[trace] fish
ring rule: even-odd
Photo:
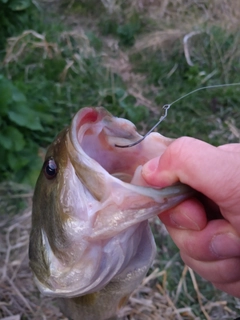
[[[156,247],[148,220],[169,209],[193,195],[193,190],[188,186],[180,184],[160,189],[152,187],[145,182],[141,174],[142,167],[148,160],[161,155],[173,140],[155,132],[151,133],[145,140],[131,148],[117,148],[116,145],[126,145],[139,140],[142,136],[138,133],[134,124],[128,120],[116,117],[102,107],[84,107],[77,112],[69,126],[61,131],[47,150],[45,160],[35,186],[32,210],[32,224],[29,243],[29,262],[35,283],[42,294],[58,299],[61,311],[71,320],[100,320],[115,319],[122,306],[126,304],[129,297],[146,275],[155,257]]]

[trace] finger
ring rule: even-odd
[[[240,153],[240,143],[230,143],[232,144],[227,144],[219,146],[218,148],[227,152],[233,152]]]
[[[192,198],[183,202],[179,205],[170,210],[164,212],[159,215],[159,217],[166,226],[180,229],[197,230],[199,231],[205,228],[207,223],[207,219],[203,205],[196,199]]]
[[[224,259],[225,260],[206,262],[198,261],[193,259],[184,253],[181,253],[181,256],[184,262],[197,273],[205,279],[213,283],[224,284],[226,285],[233,282],[240,281],[240,272],[239,270],[240,258]]]
[[[169,146],[160,158],[153,159],[143,166],[142,173],[145,180],[150,184],[161,187],[175,183],[179,181],[189,185],[198,191],[204,194],[216,203],[228,207],[231,205],[238,214],[238,210],[239,206],[238,201],[240,195],[240,161],[235,152],[231,153],[208,144],[202,141],[192,138],[184,137],[176,140]],[[239,196],[235,197],[237,199],[235,203],[227,201],[237,192]],[[240,217],[239,224],[240,226]]]
[[[212,284],[216,287],[216,288],[229,294],[236,297],[240,298],[240,280],[236,281],[235,281],[228,283],[220,283],[216,282]],[[238,265],[239,263],[240,261],[238,261]],[[229,272],[231,272],[230,269]]]
[[[210,199],[203,195],[204,194],[198,193],[196,196],[196,197],[201,203],[204,207],[206,214],[208,220],[219,219],[223,219],[223,217],[220,210],[219,206]]]
[[[214,220],[210,221],[204,229],[200,231],[186,230],[170,227],[167,226],[168,231],[173,240],[180,250],[181,252],[195,260],[200,261],[213,261],[232,258],[235,257],[240,257],[240,237],[236,233],[230,223],[223,219],[221,220]]]

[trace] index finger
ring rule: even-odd
[[[232,152],[223,148],[218,148],[199,140],[192,138],[184,137],[175,140],[166,150],[160,158],[153,159],[143,166],[142,173],[145,180],[150,184],[161,187],[171,185],[179,181],[189,185],[196,190],[204,194],[218,204],[229,207],[233,207],[238,210],[239,206],[240,192],[240,153]]]

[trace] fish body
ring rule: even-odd
[[[188,186],[178,185],[163,189],[155,189],[146,184],[141,175],[141,166],[152,158],[161,155],[172,140],[157,133],[152,133],[141,143],[131,148],[116,148],[116,145],[125,145],[136,141],[142,137],[130,121],[113,116],[103,108],[83,108],[75,115],[69,128],[64,129],[56,138],[47,151],[46,158],[35,188],[33,200],[32,221],[29,249],[30,266],[37,286],[43,294],[59,298],[63,314],[74,320],[105,320],[114,317],[133,291],[145,276],[155,256],[155,243],[147,220],[172,207],[192,195],[192,191]]]

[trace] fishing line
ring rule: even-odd
[[[168,110],[172,105],[188,96],[201,90],[208,89],[212,89],[222,87],[236,86],[240,85],[240,81],[239,83],[225,84],[214,85],[201,87],[194,90],[182,96],[171,103],[169,104],[165,104],[162,108],[162,109],[164,112],[163,116],[162,114],[158,121],[142,138],[135,142],[127,145],[119,145],[115,144],[115,147],[122,148],[126,148],[134,146],[138,144],[144,140],[150,133],[152,133],[155,128],[167,117],[168,111]]]

